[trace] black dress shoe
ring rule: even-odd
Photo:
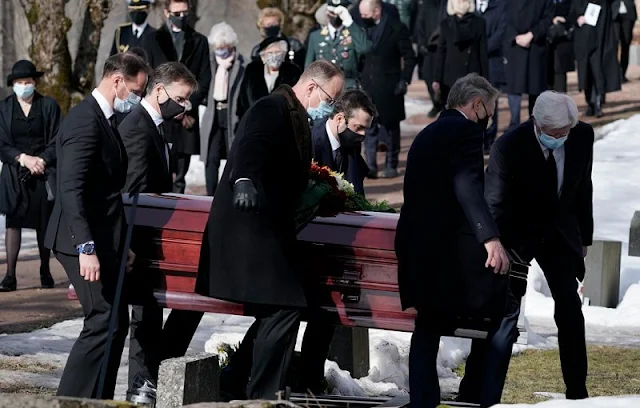
[[[155,407],[157,392],[157,387],[154,381],[151,380],[142,376],[136,376],[133,382],[133,389],[128,390],[127,393],[126,400],[140,406],[151,407]]]
[[[380,176],[382,178],[393,178],[398,177],[398,171],[395,169],[391,168],[387,168],[387,169],[382,170]]]
[[[370,179],[376,179],[378,178],[377,171],[370,171],[367,175],[366,177]]]
[[[54,281],[50,273],[50,272],[46,273],[41,273],[40,276],[41,284],[41,288],[46,289],[50,289],[54,288]]]
[[[16,291],[17,287],[17,281],[15,277],[13,276],[6,275],[2,281],[0,283],[0,292],[5,292]]]

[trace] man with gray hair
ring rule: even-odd
[[[409,358],[411,407],[434,408],[440,404],[440,393],[436,365],[440,336],[450,334],[451,324],[459,317],[476,319],[488,317],[499,324],[503,315],[507,284],[506,275],[509,265],[509,260],[500,242],[498,229],[483,195],[483,133],[490,118],[494,114],[495,100],[500,94],[487,80],[476,74],[470,74],[457,80],[450,90],[447,105],[450,109],[442,112],[437,120],[422,131],[415,139],[409,151],[404,186],[404,202],[397,228],[395,247],[398,263],[398,276],[400,295],[403,309],[414,307],[418,312],[413,333]]]
[[[539,95],[533,110],[533,118],[499,138],[493,146],[486,174],[485,196],[506,246],[516,251],[525,262],[535,259],[545,274],[555,305],[554,317],[557,325],[561,365],[566,388],[566,399],[579,399],[588,397],[586,386],[587,366],[584,319],[578,292],[578,281],[583,281],[585,274],[584,258],[592,242],[593,228],[592,203],[592,169],[594,134],[591,126],[578,120],[578,110],[573,100],[565,94],[548,91]],[[491,340],[488,349],[486,342],[474,340],[460,391],[462,400],[488,406],[499,403],[508,369],[513,344],[518,337],[517,326],[521,299],[527,287],[511,284],[504,318],[498,332]]]

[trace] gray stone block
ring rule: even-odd
[[[124,401],[110,401],[63,397],[59,397],[43,395],[19,394],[0,394],[0,408],[91,408],[134,408],[137,406]]]
[[[334,335],[329,352],[329,359],[336,362],[343,370],[349,371],[354,378],[360,378],[368,375],[370,365],[369,350],[369,334],[367,328],[353,327],[337,326]]]
[[[640,257],[640,211],[635,211],[631,222],[629,234],[629,245],[628,254],[629,256]]]
[[[295,408],[301,408],[300,406],[288,401],[277,401],[255,400],[249,401],[238,401],[227,403],[202,403],[191,405],[185,406],[185,408],[268,408],[272,407],[276,408],[282,408],[286,407]]]
[[[589,298],[591,305],[605,307],[613,308],[617,307],[619,298],[620,270],[621,248],[621,242],[615,241],[595,241],[589,249],[585,262],[586,272],[584,283],[584,296]]]
[[[220,370],[218,356],[213,354],[203,353],[165,360],[161,364],[159,373],[156,408],[175,408],[202,402],[220,401],[219,388],[219,378]]]

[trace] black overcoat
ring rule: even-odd
[[[553,73],[563,73],[575,71],[575,58],[573,36],[569,38],[565,37],[556,41],[550,42],[549,54],[549,58],[553,64]],[[575,20],[576,16],[571,13],[571,5],[573,0],[565,0],[564,2],[555,4],[554,16],[564,17],[567,23],[558,23],[562,31],[575,27]]]
[[[436,56],[436,64],[435,79],[446,89],[450,88],[456,80],[470,73],[476,73],[484,77],[489,77],[486,25],[484,19],[472,13],[468,13],[461,18],[450,16],[440,23],[440,36]]]
[[[394,92],[401,79],[410,84],[417,60],[412,45],[409,30],[400,20],[391,18],[383,13],[380,23],[382,31],[377,44],[375,40],[371,51],[364,56],[364,67],[361,73],[361,86],[371,97],[379,113],[379,123],[386,127],[395,127],[405,118],[404,95],[395,95]]]
[[[450,317],[454,315],[471,315],[484,311],[496,293],[501,293],[506,286],[505,279],[484,268],[487,255],[482,243],[492,238],[500,236],[483,195],[483,159],[482,146],[483,130],[455,109],[443,111],[437,120],[422,131],[415,139],[408,153],[407,168],[404,183],[404,202],[397,227],[395,247],[398,260],[398,277],[402,308],[415,307],[434,317]]]
[[[181,58],[179,58],[173,44],[172,35],[165,23],[156,32],[154,36],[149,36],[145,43],[145,47],[149,55],[149,64],[153,69],[164,62],[175,61],[182,62],[191,72],[195,77],[198,83],[198,89],[190,96],[190,101],[193,107],[188,115],[195,119],[195,123],[191,129],[178,133],[182,127],[177,125],[177,121],[167,122],[165,128],[169,130],[169,123],[175,124],[171,131],[167,130],[169,140],[173,142],[173,151],[189,154],[200,154],[199,118],[198,107],[202,105],[207,106],[207,98],[212,78],[209,47],[207,37],[197,32],[189,26],[184,26],[185,41]]]
[[[613,0],[573,0],[572,5],[572,12],[576,19],[584,14],[589,3],[593,3],[602,6],[597,22],[596,27],[585,24],[581,27],[576,27],[574,43],[578,72],[578,82],[580,90],[584,90],[589,83],[589,74],[591,73],[593,82],[595,80],[596,93],[601,95],[605,93],[617,91],[621,89],[622,76],[617,56],[618,50],[618,41],[614,29],[612,18]]]
[[[3,170],[0,179],[0,200],[7,214],[11,215],[11,210],[17,211],[20,204],[19,192],[22,187],[19,181],[19,163],[14,159],[22,153],[15,146],[15,142],[12,137],[12,131],[13,111],[15,95],[12,94],[0,102],[0,160],[3,164]],[[39,156],[46,162],[45,176],[51,189],[55,190],[56,161],[55,140],[62,118],[60,107],[54,99],[35,92],[34,99],[41,98],[42,119],[44,123],[45,132],[44,136],[46,148]],[[22,207],[24,211],[27,207]]]
[[[506,60],[504,56],[504,37],[506,26],[506,9],[508,0],[489,0],[487,7],[484,13],[480,13],[477,9],[476,13],[481,16],[485,20],[487,35],[487,45],[489,61],[489,74],[487,78],[495,85],[504,85],[506,81],[505,76],[505,66]]]
[[[557,206],[542,205],[541,200],[549,183],[540,175],[544,173],[545,157],[534,131],[533,121],[529,120],[499,138],[492,147],[490,159],[486,172],[485,196],[500,231],[503,243],[518,252],[526,261],[530,261],[545,242],[556,235],[562,237],[573,254],[582,258],[582,247],[592,245],[594,227],[593,216],[593,197],[592,172],[594,133],[592,126],[582,122],[572,129],[564,146],[565,157],[562,188]],[[576,276],[581,281],[585,276]]]
[[[553,0],[509,0],[507,4],[507,17],[504,41],[505,41],[505,55],[507,63],[505,67],[506,92],[510,94],[523,94],[538,95],[547,89],[547,33],[553,19]],[[529,48],[520,47],[515,41],[516,36],[531,32],[534,36]]]
[[[264,63],[259,59],[251,62],[247,65],[238,91],[237,112],[237,116],[241,119],[248,110],[255,102],[269,94],[264,75]],[[296,65],[287,60],[281,65],[273,90],[277,89],[281,85],[295,86],[302,73],[301,69]]]
[[[236,302],[287,307],[303,307],[307,305],[302,273],[297,257],[294,212],[302,193],[307,186],[311,159],[311,145],[310,130],[305,109],[296,98],[293,107],[280,91],[283,87],[255,103],[247,112],[241,121],[219,186],[215,193],[207,226],[204,235],[196,288],[198,294]],[[233,207],[233,184],[242,177],[252,180],[258,192],[259,208],[258,212],[244,212]],[[303,141],[304,149],[299,148],[298,140]]]

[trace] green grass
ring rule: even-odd
[[[565,388],[562,378],[558,350],[528,350],[512,358],[502,398],[502,403],[531,403],[540,402],[543,398],[532,395],[537,392],[565,393]],[[640,394],[640,349],[598,346],[588,346],[589,372],[587,383],[588,391],[591,397],[601,396],[635,394]],[[456,371],[459,376],[464,375],[464,366],[460,366]]]

